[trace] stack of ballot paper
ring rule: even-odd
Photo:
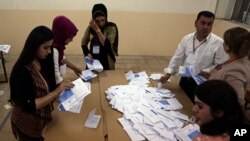
[[[88,68],[91,70],[97,71],[98,72],[102,72],[103,71],[103,67],[99,60],[95,59],[92,59],[88,57],[84,57],[86,58],[84,59],[86,63]]]
[[[184,77],[192,77],[195,81],[197,84],[198,85],[204,82],[205,81],[207,80],[203,77],[197,74],[197,71],[194,70],[196,69],[192,66],[180,66],[179,69],[179,76]]]
[[[130,71],[125,74],[126,79],[129,81],[129,85],[134,85],[143,87],[147,87],[148,85],[149,82],[150,84],[149,78],[146,72],[144,71],[138,73],[134,73],[134,72],[130,70]]]
[[[119,112],[123,113],[123,117],[119,118],[118,120],[121,124],[131,139],[132,140],[148,140],[157,141],[178,140],[176,135],[185,131],[181,130],[184,126],[189,120],[188,116],[176,110],[182,109],[183,107],[181,103],[177,99],[173,97],[174,95],[168,90],[163,88],[159,89],[154,87],[143,87],[136,85],[115,85],[117,86],[112,86],[105,91],[107,98],[114,109],[118,110]],[[167,95],[170,97],[163,97]],[[186,135],[185,133],[182,134]]]
[[[81,78],[86,81],[90,80],[97,76],[96,74],[91,71],[91,70],[88,69],[83,71],[82,72],[80,75]]]
[[[58,107],[59,110],[62,111],[67,111],[76,113],[80,113],[80,112],[84,98],[85,97],[89,94],[91,93],[91,87],[90,83],[85,82],[85,83],[80,79],[82,78],[79,78],[71,83],[75,84],[74,85],[74,87],[70,89],[67,89],[62,92],[59,97],[59,101],[60,103]]]
[[[176,136],[176,138],[180,141],[192,141],[192,139],[196,137],[196,136],[200,134],[199,125],[195,124],[190,124],[188,125],[183,128],[178,129],[174,130],[174,132]]]

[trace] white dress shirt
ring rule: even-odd
[[[203,70],[201,71],[209,72],[216,66],[225,62],[228,58],[228,56],[223,47],[223,40],[218,36],[212,33],[209,34],[203,41],[199,42],[195,36],[196,36],[196,32],[194,32],[183,37],[176,50],[174,55],[171,59],[167,68],[163,69],[165,73],[174,74],[176,73],[180,65],[181,66],[192,66],[199,69],[197,70],[199,71]]]
[[[53,48],[53,51],[54,55],[53,53],[54,60],[55,74],[56,80],[56,84],[58,84],[63,80],[63,76],[66,72],[66,64],[60,65],[59,64],[59,60],[58,62],[59,58],[59,53],[57,49],[55,48]],[[65,57],[64,55],[63,60]]]

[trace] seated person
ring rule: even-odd
[[[225,81],[219,80],[209,80],[196,87],[195,92],[195,104],[192,109],[194,111],[196,118],[200,125],[201,134],[197,136],[192,140],[197,141],[230,141],[230,132],[236,127],[245,125],[245,121],[243,112],[240,105],[236,92],[232,86]]]
[[[227,54],[228,54],[229,58],[229,59],[222,64],[219,65],[214,69],[209,73],[211,74],[202,73],[203,75],[208,77],[209,80],[216,79],[218,79],[226,81],[236,90],[239,102],[244,110],[247,117],[250,122],[250,111],[245,109],[244,105],[245,103],[245,99],[246,88],[250,86],[250,54],[250,33],[245,29],[241,27],[235,27],[225,31],[223,38],[224,38],[224,49]]]
[[[223,48],[223,40],[218,36],[212,33],[211,33],[214,21],[215,16],[212,12],[208,11],[201,11],[197,16],[195,23],[196,31],[185,36],[183,38],[170,61],[167,68],[164,69],[165,75],[161,77],[161,82],[165,82],[169,79],[171,75],[175,74],[180,66],[192,66],[200,69],[195,73],[199,74],[201,70],[202,71],[209,72],[216,66],[221,63],[225,62],[228,57]],[[184,91],[192,102],[194,103],[194,90],[197,85],[192,77],[181,77],[179,84]]]

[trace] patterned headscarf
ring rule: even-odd
[[[54,43],[53,47],[58,49],[59,55],[59,64],[61,64],[63,59],[65,47],[65,41],[70,38],[72,38],[77,35],[78,29],[76,27],[67,17],[63,16],[56,16],[53,22],[52,29],[54,36]]]
[[[107,20],[108,15],[107,17],[107,10],[105,5],[101,3],[97,4],[96,3],[93,7],[92,12],[92,19],[94,19],[99,16],[104,16]]]

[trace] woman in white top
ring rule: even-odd
[[[56,83],[59,84],[63,79],[63,77],[62,77],[66,72],[66,67],[68,67],[74,71],[77,75],[81,74],[82,70],[67,60],[64,55],[65,46],[73,40],[73,39],[76,35],[78,31],[78,30],[76,27],[67,17],[63,16],[57,16],[54,20],[53,22],[52,29],[54,36],[54,42],[53,46],[54,56],[55,74],[56,78]]]

